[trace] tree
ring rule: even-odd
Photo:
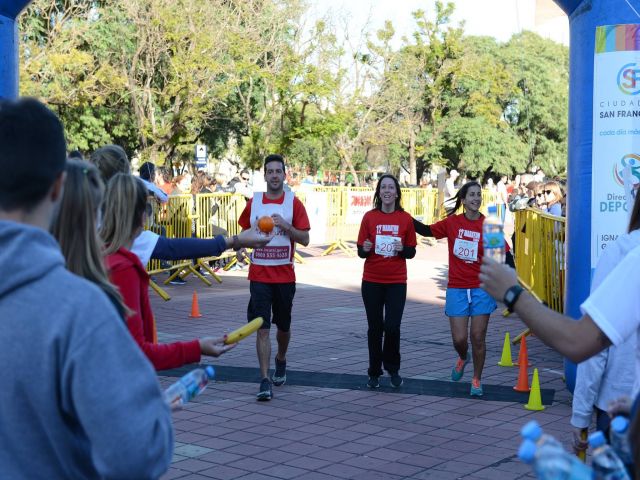
[[[513,37],[504,47],[501,56],[505,66],[511,73],[517,86],[517,92],[505,110],[505,118],[527,146],[526,167],[538,166],[551,175],[561,174],[566,170],[568,114],[568,49],[552,41],[544,39],[532,32],[524,32]]]

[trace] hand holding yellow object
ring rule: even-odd
[[[262,325],[264,321],[262,317],[258,317],[249,322],[243,326],[235,330],[224,337],[224,344],[231,344],[235,343],[257,331]]]

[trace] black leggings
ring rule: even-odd
[[[362,295],[368,320],[369,376],[381,376],[383,365],[385,370],[391,374],[398,373],[400,366],[400,326],[406,299],[407,287],[406,283],[387,284],[362,281]]]

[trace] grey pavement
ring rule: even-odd
[[[219,358],[204,358],[202,362],[228,369],[245,372],[240,380],[216,382],[182,410],[174,413],[176,444],[173,466],[162,479],[451,479],[455,478],[488,479],[534,478],[530,469],[516,458],[521,425],[534,418],[549,432],[570,446],[570,396],[562,381],[563,359],[534,337],[528,337],[529,362],[539,370],[541,388],[555,390],[553,403],[540,413],[526,410],[520,401],[500,401],[470,398],[467,394],[447,395],[414,394],[382,387],[381,391],[369,391],[361,383],[348,388],[328,388],[313,382],[290,382],[274,389],[274,398],[269,402],[256,402],[259,378],[254,338],[244,339],[236,348]],[[332,379],[337,374],[367,375],[366,319],[360,293],[363,260],[336,253],[322,258],[320,248],[302,248],[305,263],[296,265],[298,283],[293,312],[292,333],[286,368],[300,377]],[[448,320],[444,315],[444,290],[447,272],[445,243],[438,243],[432,247],[419,247],[417,257],[409,262],[408,296],[402,323],[402,376],[420,385],[448,381],[456,355],[452,347]],[[151,294],[161,342],[192,339],[201,336],[221,336],[246,322],[246,308],[249,296],[246,271],[223,272],[223,283],[207,287],[191,276],[186,285],[167,287],[173,298],[168,303]],[[491,317],[487,339],[487,357],[483,377],[484,389],[512,387],[516,382],[518,369],[498,367],[506,331],[513,337],[525,328],[517,318],[503,317],[499,308]],[[194,288],[198,293],[202,318],[194,319],[188,317]],[[472,372],[470,364],[461,382],[468,390]],[[164,373],[159,379],[165,387],[177,379]],[[512,347],[513,360],[517,361],[518,347]],[[388,378],[381,378],[382,385],[388,385]]]

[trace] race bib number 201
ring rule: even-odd
[[[454,244],[454,255],[458,258],[465,261],[472,262],[477,261],[478,257],[478,248],[479,242],[465,240],[458,238]]]
[[[388,235],[376,235],[375,253],[379,255],[389,257],[398,255],[395,249],[395,244],[401,241],[400,237],[396,237]]]

